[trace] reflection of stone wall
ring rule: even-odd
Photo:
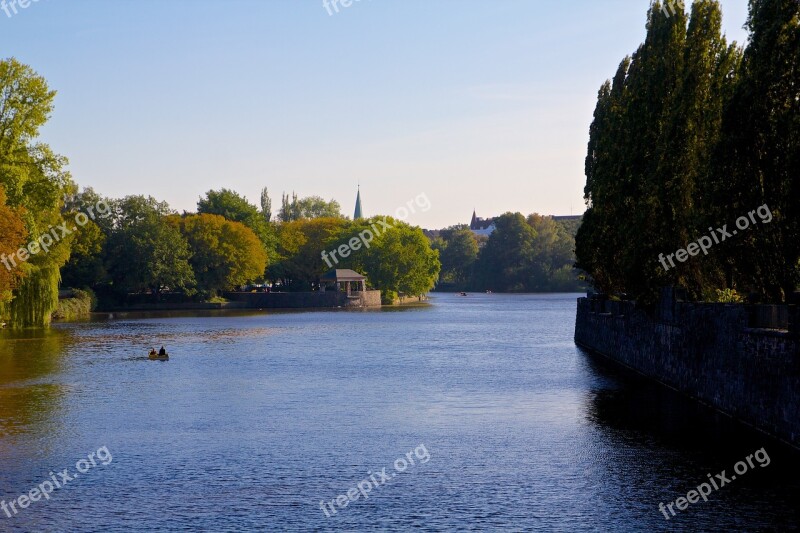
[[[243,304],[244,308],[267,309],[290,308],[317,308],[362,307],[381,307],[380,291],[374,291],[354,292],[350,298],[343,292],[330,291],[316,292],[281,293],[225,293],[224,297],[232,302]]]
[[[702,401],[767,432],[800,447],[800,339],[797,334],[794,309],[789,307],[790,330],[758,329],[749,326],[764,319],[761,310],[735,305],[677,302],[667,293],[653,317],[637,309],[634,302],[614,302],[601,299],[579,298],[576,318],[575,341],[578,345],[600,354]]]

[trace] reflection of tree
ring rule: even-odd
[[[46,330],[22,330],[18,331],[0,333],[0,436],[25,432],[31,426],[42,426],[60,424],[59,418],[53,415],[63,393],[62,385],[51,382],[48,378],[61,371],[62,355],[67,338],[63,332]]]

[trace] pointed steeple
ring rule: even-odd
[[[477,229],[477,218],[475,209],[474,208],[470,225],[470,229]]]
[[[358,190],[355,208],[354,216],[354,220],[362,219],[363,218],[362,214],[362,210],[360,194],[360,186],[359,184]]]

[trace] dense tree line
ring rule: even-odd
[[[441,267],[438,254],[431,246],[421,229],[388,217],[375,217],[368,219],[349,220],[341,217],[304,218],[283,223],[278,226],[279,243],[277,261],[268,268],[268,278],[280,280],[281,286],[289,290],[306,290],[317,289],[320,275],[331,268],[349,268],[364,274],[373,288],[381,290],[383,300],[390,303],[400,295],[413,296],[425,294],[433,287]],[[342,257],[323,256],[321,252],[329,253],[345,246],[346,256]]]
[[[583,286],[572,266],[575,261],[574,252],[574,238],[567,226],[549,217],[533,214],[526,218],[521,213],[507,213],[495,219],[496,230],[488,237],[475,235],[466,225],[454,226],[441,231],[433,240],[433,247],[439,251],[442,265],[440,281],[442,287],[460,290],[488,290],[500,292],[548,292],[581,290]]]
[[[365,274],[373,288],[381,289],[386,300],[393,300],[398,294],[415,295],[424,294],[432,287],[439,268],[438,258],[419,229],[392,220],[389,235],[376,236],[362,252],[328,265],[323,262],[322,252],[336,248],[375,223],[377,219],[350,221],[343,217],[313,217],[330,211],[306,212],[295,220],[270,222],[265,213],[233,190],[208,191],[198,202],[197,213],[176,214],[167,204],[149,197],[133,196],[119,200],[105,199],[110,215],[80,229],[75,242],[79,244],[63,271],[65,282],[75,287],[90,287],[120,303],[131,294],[150,294],[156,301],[164,291],[202,299],[212,298],[227,290],[251,283],[271,282],[275,290],[286,291],[319,290],[319,277],[332,267],[353,268]],[[79,211],[97,202],[99,198],[90,188],[70,198],[69,204]],[[314,205],[318,198],[298,199],[299,205]]]
[[[352,221],[345,219],[337,202],[314,196],[303,198],[283,194],[280,210],[273,216],[268,190],[263,189],[260,209],[232,190],[210,191],[198,201],[197,213],[178,214],[165,203],[151,197],[131,196],[120,199],[103,198],[91,189],[80,191],[65,169],[68,161],[37,140],[39,131],[51,115],[55,94],[40,75],[14,59],[0,61],[0,322],[10,322],[13,327],[46,326],[58,304],[59,286],[94,289],[107,301],[123,302],[133,294],[148,295],[157,301],[166,290],[186,298],[210,299],[223,291],[252,282],[272,281],[279,290],[311,290],[319,288],[319,277],[332,266],[357,269],[367,275],[372,287],[381,290],[386,300],[393,300],[398,294],[421,295],[432,288],[440,267],[437,253],[431,249],[421,229],[388,218]],[[367,248],[333,265],[322,264],[322,252],[342,245],[381,221],[392,229],[374,236]]]
[[[644,302],[653,302],[662,286],[684,286],[696,299],[712,299],[722,291],[756,292],[775,302],[785,301],[800,280],[800,244],[796,174],[800,149],[800,4],[795,0],[750,0],[747,26],[751,36],[745,51],[721,34],[722,13],[717,0],[695,1],[688,16],[680,10],[670,17],[657,0],[649,9],[646,40],[631,57],[624,58],[615,75],[600,88],[588,145],[585,196],[588,209],[576,239],[577,266],[585,271],[599,292],[625,293]],[[708,254],[676,262],[675,268],[664,269],[658,255],[674,252],[715,228],[720,228],[764,204],[775,217],[769,224],[756,224],[732,238],[717,243]]]

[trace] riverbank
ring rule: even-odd
[[[92,292],[81,290],[71,290],[69,291],[60,291],[58,307],[52,314],[52,319],[59,321],[72,321],[86,319],[90,316],[96,305],[96,298]]]
[[[344,292],[314,292],[280,293],[231,292],[224,294],[224,301],[208,302],[177,302],[173,301],[151,302],[136,302],[125,305],[101,306],[99,311],[105,313],[130,312],[210,310],[256,310],[271,309],[276,310],[305,309],[309,310],[320,309],[377,309],[384,307],[407,306],[425,304],[429,300],[427,296],[399,297],[390,304],[382,304],[380,291],[370,290],[361,292],[353,292],[349,295]]]
[[[679,301],[672,291],[665,291],[659,306],[651,316],[635,306],[635,302],[617,302],[599,298],[580,298],[578,302],[574,336],[576,344],[673,388],[800,449],[800,399],[796,396],[800,386],[800,346],[797,329],[797,310],[792,306],[748,306],[737,304],[692,303]]]

